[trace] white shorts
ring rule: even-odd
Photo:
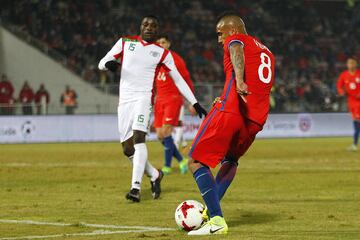
[[[133,136],[133,130],[138,130],[144,132],[148,132],[150,124],[150,115],[152,110],[151,99],[148,95],[133,101],[122,103],[120,102],[118,106],[118,127],[120,138],[120,142],[124,142]]]
[[[183,121],[184,119],[185,112],[185,108],[183,104],[180,110],[179,119],[179,121]]]

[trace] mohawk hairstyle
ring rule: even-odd
[[[216,21],[217,23],[222,19],[225,17],[232,16],[236,16],[240,18],[242,17],[236,12],[234,11],[226,11],[222,13],[217,17],[217,21]]]

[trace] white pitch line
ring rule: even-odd
[[[146,232],[149,230],[143,230],[145,229],[141,230],[133,230],[117,231],[99,230],[91,232],[63,234],[45,235],[24,236],[16,237],[12,237],[0,238],[0,240],[14,240],[29,239],[27,240],[38,239],[53,238],[64,237],[83,236],[88,236],[107,235],[120,234],[131,233],[135,233]]]
[[[43,222],[34,221],[28,220],[14,220],[0,219],[0,223],[5,223],[18,224],[35,225],[43,225],[56,226],[60,226],[64,227],[68,226],[72,226],[74,224],[61,223]]]
[[[30,240],[34,239],[55,238],[61,237],[84,236],[108,235],[115,234],[138,233],[142,232],[159,231],[171,231],[176,229],[170,228],[166,228],[143,226],[126,226],[112,225],[98,224],[80,223],[76,224],[64,223],[44,222],[27,220],[18,220],[0,219],[0,223],[18,224],[35,225],[49,226],[68,227],[79,227],[77,226],[85,227],[94,228],[117,229],[132,229],[130,230],[115,231],[103,230],[98,230],[91,232],[63,234],[45,235],[26,236],[14,237],[10,237],[0,238],[0,240],[15,240],[26,239]]]
[[[75,227],[79,226],[93,228],[117,229],[135,229],[149,231],[168,231],[175,230],[172,228],[150,227],[148,226],[128,226],[110,225],[100,224],[80,223],[71,224],[69,223],[63,223],[45,222],[26,220],[16,220],[0,219],[0,223],[20,224],[33,225],[45,225],[49,226],[70,227]]]

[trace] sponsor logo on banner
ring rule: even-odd
[[[0,130],[0,137],[4,136],[6,137],[15,136],[17,132],[15,128],[11,127],[1,127]]]
[[[96,115],[62,116],[22,116],[0,117],[0,143],[45,142],[68,142],[91,141],[118,141],[119,135],[117,130],[118,126],[117,116],[115,115]],[[294,137],[316,137],[339,136],[351,136],[353,133],[351,117],[346,113],[317,113],[313,114],[271,114],[263,130],[256,137],[263,138]],[[184,135],[184,139],[189,140],[194,139],[202,120],[196,117],[190,116],[185,116],[183,121]],[[156,132],[150,132],[147,140],[157,140]]]
[[[300,114],[298,118],[298,125],[301,132],[309,132],[307,131],[311,130],[312,124],[312,119],[310,114]]]
[[[296,123],[288,120],[287,119],[283,119],[283,120],[276,121],[272,120],[267,121],[263,128],[263,131],[277,131],[281,132],[282,131],[286,131],[295,130],[297,127]]]
[[[21,129],[22,137],[23,135],[24,139],[26,139],[30,138],[33,133],[35,130],[35,125],[29,120],[28,120],[26,121],[22,124]]]

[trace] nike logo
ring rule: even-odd
[[[209,189],[203,193],[201,193],[201,196],[203,196],[207,194],[208,192],[212,190],[213,189]]]
[[[225,227],[221,227],[219,228],[214,230],[210,229],[210,233],[212,234],[224,228]]]

